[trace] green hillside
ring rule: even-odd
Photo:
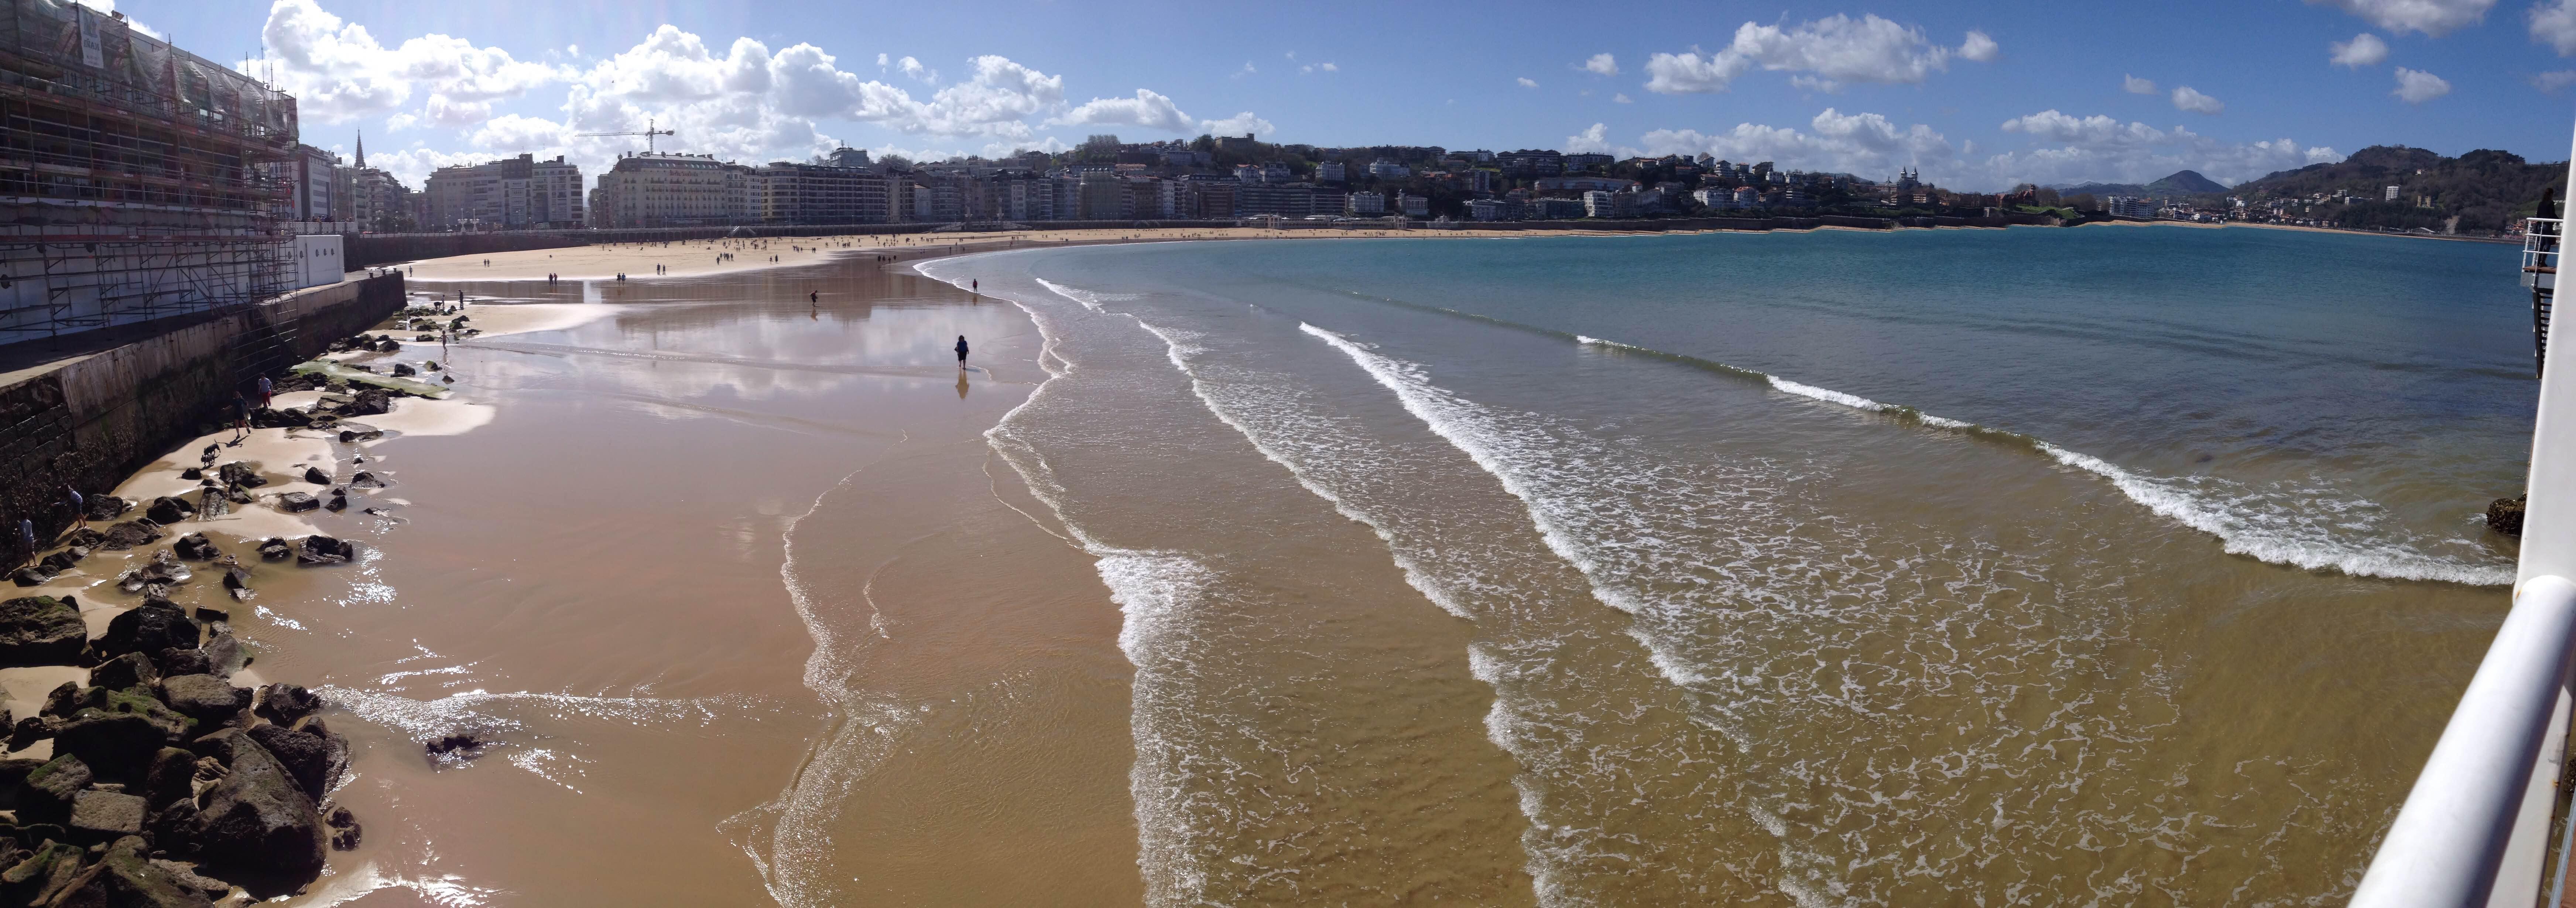
[[[2396,146],[2371,146],[2339,162],[2276,172],[2225,191],[2255,207],[2277,199],[2311,200],[2320,194],[2348,193],[2352,200],[2317,205],[2306,213],[2347,228],[2443,229],[2456,217],[2458,231],[2499,231],[2533,212],[2543,189],[2557,186],[2562,194],[2566,163],[2532,164],[2509,152],[2476,149],[2453,159],[2428,150]],[[2385,201],[2386,186],[2399,186],[2397,201]]]

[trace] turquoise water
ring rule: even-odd
[[[2531,417],[2529,318],[2511,247],[2274,231],[2091,228],[1598,238],[1176,243],[1008,253],[929,263],[924,272],[1019,304],[1048,336],[1048,385],[988,436],[1079,536],[1128,619],[1122,643],[1136,668],[1137,818],[1154,903],[1292,903],[1360,892],[1440,891],[1411,867],[1510,864],[1537,904],[2295,904],[2346,895],[2501,612],[2514,552],[2477,514],[2520,485]],[[1288,704],[1240,692],[1317,684],[1364,651],[1434,645],[1430,630],[1346,638],[1333,629],[1399,612],[1453,621],[1468,635],[1455,670],[1484,688],[1479,708],[1361,684],[1345,697]],[[1408,731],[1480,725],[1490,749],[1442,753],[1459,767],[1392,777]],[[1519,832],[1499,841],[1423,833],[1418,805],[1363,796],[1392,785]],[[1320,532],[1302,515],[1321,505],[1365,530],[1366,546],[1283,543]],[[1512,774],[1508,798],[1443,779],[1491,763]]]

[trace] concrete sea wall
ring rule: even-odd
[[[0,372],[0,538],[12,568],[27,556],[16,529],[22,517],[34,520],[42,544],[71,523],[66,486],[93,497],[102,494],[176,445],[214,425],[226,424],[234,393],[254,394],[257,378],[320,354],[331,340],[359,333],[401,309],[406,302],[403,277],[388,275],[303,290],[268,301],[135,326],[108,337],[67,336],[64,341],[85,346],[56,351],[0,348],[0,358],[15,371]]]

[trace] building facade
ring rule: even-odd
[[[429,218],[421,226],[430,230],[479,229],[567,229],[585,225],[583,181],[578,168],[559,156],[550,161],[537,161],[528,153],[515,157],[482,164],[439,168],[425,183]]]

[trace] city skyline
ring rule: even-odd
[[[565,156],[595,174],[641,140],[574,134],[641,130],[649,117],[679,132],[661,147],[750,163],[806,159],[840,145],[917,158],[1062,149],[1103,131],[1132,142],[1245,132],[1296,143],[1703,154],[1883,177],[1910,165],[1943,185],[1990,192],[2020,182],[2144,181],[2189,168],[2230,184],[2385,143],[2457,154],[2482,147],[2562,160],[2567,139],[2549,124],[2576,96],[2576,17],[2566,0],[2371,0],[2068,11],[2036,5],[1917,4],[1902,10],[1823,4],[1760,9],[1732,3],[1594,30],[1527,27],[1565,19],[1558,7],[1499,5],[1470,20],[1423,10],[1304,6],[1261,21],[1172,6],[1080,11],[1045,3],[974,16],[888,5],[818,11],[683,4],[598,8],[463,2],[416,6],[357,0],[249,0],[203,4],[94,0],[220,59],[229,49],[299,99],[307,142],[347,155],[360,129],[372,134],[371,162],[415,185],[434,167],[530,153]]]

